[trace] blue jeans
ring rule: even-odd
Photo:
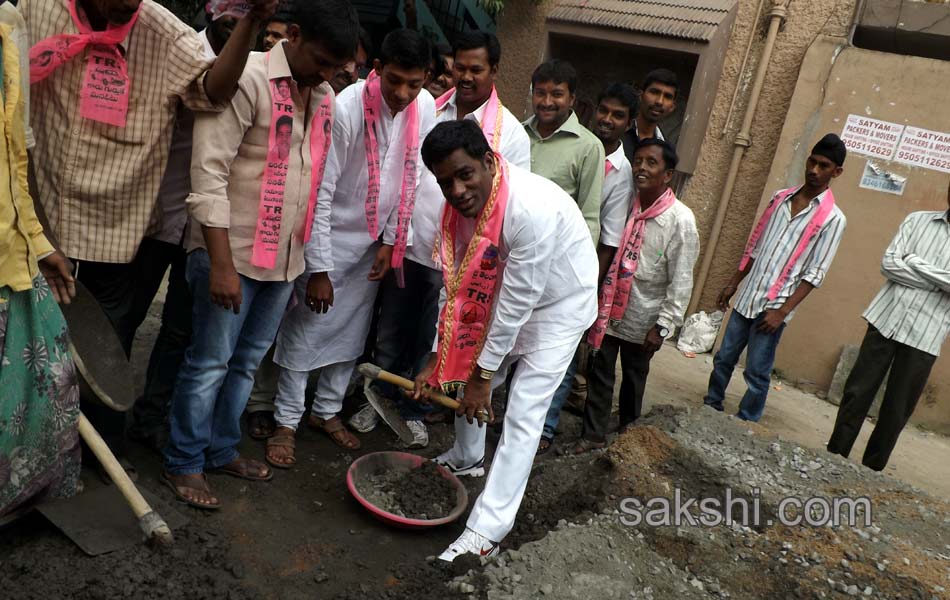
[[[239,274],[242,298],[238,315],[212,303],[209,294],[209,253],[199,248],[187,257],[186,276],[193,298],[192,319],[193,327],[192,338],[178,375],[170,412],[170,439],[165,451],[165,469],[172,474],[192,474],[223,466],[233,461],[238,455],[236,447],[241,438],[240,418],[253,385],[254,374],[267,350],[273,342],[293,290],[293,282],[260,282]]]
[[[748,348],[744,377],[748,388],[741,401],[737,416],[744,420],[758,422],[765,408],[777,347],[785,327],[784,322],[778,330],[770,334],[758,332],[757,327],[765,314],[760,314],[754,319],[747,318],[733,310],[721,346],[714,359],[714,367],[710,377],[708,391],[703,403],[722,412],[725,392],[739,358],[744,349]]]
[[[375,363],[385,370],[411,378],[416,376],[427,364],[437,332],[437,323],[439,312],[439,297],[442,286],[442,272],[407,259],[404,264],[405,288],[399,288],[393,272],[388,273],[381,285],[381,304],[374,355]],[[421,421],[433,407],[406,398],[392,384],[380,383],[380,388],[399,408],[402,417],[408,421]]]
[[[578,357],[575,355],[553,397],[546,416],[542,434],[545,439],[552,440],[555,436],[562,408],[570,394],[572,386],[578,367]]]

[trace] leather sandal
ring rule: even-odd
[[[339,415],[335,415],[329,419],[325,419],[312,415],[308,415],[308,426],[323,432],[327,434],[330,439],[339,446],[347,450],[356,450],[360,448],[361,444],[358,438],[351,432],[347,429]]]
[[[264,482],[269,481],[273,478],[273,471],[265,464],[256,460],[239,456],[230,463],[213,469],[213,472],[220,473],[247,480]],[[252,473],[252,468],[258,472]],[[266,474],[257,474],[265,472],[266,470]]]
[[[279,427],[271,437],[267,439],[266,446],[265,459],[267,463],[276,468],[283,469],[288,469],[296,464],[296,460],[294,451],[295,447],[295,438],[294,431],[288,428],[283,427]],[[277,448],[289,449],[289,453],[280,456],[272,455],[272,450]],[[286,461],[281,463],[280,459]]]

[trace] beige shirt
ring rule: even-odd
[[[177,107],[180,101],[195,111],[214,108],[204,91],[202,74],[211,66],[197,33],[153,0],[143,0],[137,22],[121,46],[127,58],[131,89],[126,127],[120,128],[79,117],[79,92],[86,68],[88,49],[64,64],[44,80],[31,87],[31,117],[36,143],[33,156],[40,200],[65,254],[83,260],[116,263],[131,262],[143,237],[161,227],[161,213],[156,208],[159,185],[165,171]],[[31,44],[60,33],[78,33],[64,0],[21,0],[18,7],[27,24]]]
[[[230,246],[235,267],[240,274],[259,281],[291,281],[304,271],[304,229],[311,185],[310,133],[313,116],[324,96],[333,92],[327,82],[311,90],[309,104],[305,104],[297,90],[292,90],[295,105],[289,167],[284,195],[278,252],[274,269],[266,269],[250,264],[261,196],[261,189],[267,156],[272,110],[270,79],[292,77],[281,42],[268,53],[252,53],[229,108],[220,114],[198,113],[195,123],[191,177],[193,190],[186,202],[192,221],[188,250],[206,247],[201,226],[229,229]],[[330,202],[317,202],[311,239],[329,243],[330,223]]]

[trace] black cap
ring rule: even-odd
[[[847,153],[846,147],[843,141],[835,134],[829,133],[824,136],[813,148],[811,154],[815,154],[826,157],[838,166],[843,166]]]

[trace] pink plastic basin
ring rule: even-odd
[[[458,478],[442,466],[437,467],[440,474],[451,482],[456,492],[456,505],[447,516],[437,519],[415,519],[403,517],[384,510],[374,505],[361,495],[357,487],[357,482],[362,482],[365,478],[384,473],[399,471],[407,472],[428,460],[424,457],[404,452],[390,451],[383,451],[364,455],[353,462],[348,469],[346,479],[347,487],[354,498],[376,518],[388,524],[407,529],[427,528],[453,522],[461,516],[468,504],[467,490]]]

